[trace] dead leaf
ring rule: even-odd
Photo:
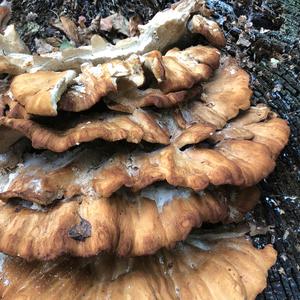
[[[63,30],[68,38],[73,41],[74,41],[76,45],[79,45],[80,43],[80,38],[77,27],[73,21],[69,18],[65,16],[61,16],[60,19],[61,22],[63,27]]]
[[[19,53],[28,54],[30,53],[28,48],[25,44],[21,39],[16,29],[14,24],[11,24],[6,27],[3,35],[0,35],[0,51],[1,55],[4,53],[8,54],[11,53]]]
[[[136,16],[131,17],[129,21],[129,28],[130,36],[132,37],[141,35],[140,34],[138,26],[141,24],[142,24],[142,20],[140,16],[136,15]]]
[[[86,27],[86,18],[84,16],[80,16],[78,19],[78,23],[80,27],[80,28],[85,29]]]
[[[46,43],[50,44],[51,46],[55,48],[59,48],[61,43],[61,40],[57,37],[56,37],[52,36],[54,37],[49,37],[45,39]]]
[[[239,45],[241,45],[248,48],[249,47],[251,46],[251,43],[244,32],[242,32],[239,36],[239,38],[236,44]]]
[[[88,28],[88,31],[91,32],[98,32],[100,29],[100,23],[101,19],[99,15],[97,16],[92,20],[91,24]]]
[[[100,22],[101,18],[98,14],[92,21],[91,23],[87,28],[86,19],[84,16],[80,16],[78,19],[78,24],[79,24],[78,28],[78,32],[81,40],[81,44],[84,45],[90,45],[92,36],[96,33],[99,33],[101,29],[100,28]]]
[[[35,38],[35,45],[37,50],[36,50],[38,54],[44,54],[48,53],[53,52],[54,48],[52,45],[48,44],[45,40],[41,39]]]
[[[108,32],[110,32],[112,29],[113,28],[112,19],[114,15],[112,15],[105,18],[102,18],[100,22],[100,30]]]
[[[4,30],[6,27],[11,17],[11,11],[12,13],[11,7],[11,3],[6,0],[5,0],[1,2],[0,7],[0,32]]]
[[[110,32],[113,28],[116,31],[121,33],[127,36],[130,36],[129,26],[129,22],[128,21],[125,17],[120,14],[116,13],[105,18],[102,18],[100,22],[100,29],[104,31]]]

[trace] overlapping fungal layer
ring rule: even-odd
[[[121,256],[133,256],[154,253],[162,247],[171,247],[177,240],[183,240],[193,227],[200,227],[202,222],[239,221],[242,214],[252,209],[257,201],[257,193],[250,188],[237,193],[236,202],[229,196],[215,192],[211,195],[208,191],[198,194],[190,190],[173,187],[182,186],[201,191],[209,185],[222,185],[226,184],[246,186],[252,186],[266,176],[275,166],[275,158],[287,141],[289,130],[285,122],[274,115],[264,105],[252,108],[228,124],[226,128],[208,136],[209,142],[218,144],[213,148],[193,147],[182,151],[172,145],[150,153],[119,151],[116,145],[116,155],[111,156],[112,146],[98,148],[83,146],[61,154],[46,152],[39,154],[25,154],[22,161],[1,177],[0,186],[0,198],[4,201],[0,210],[0,250],[11,255],[19,255],[28,259],[50,259],[66,253],[79,256],[91,256],[103,251],[112,252]],[[124,185],[136,191],[141,190],[140,194],[113,193],[119,190]],[[42,205],[52,204],[52,207],[26,206],[26,201],[17,202],[14,198],[24,199]],[[151,186],[153,182],[163,180],[172,185],[167,188]],[[163,207],[160,201],[167,202]]]
[[[3,175],[0,180],[0,198],[3,202],[1,210],[3,228],[0,250],[13,255],[19,254],[26,258],[50,259],[66,253],[81,256],[89,256],[105,251],[123,255],[140,255],[153,253],[162,247],[171,247],[176,241],[184,239],[191,229],[206,221],[211,223],[228,220],[230,200],[224,202],[213,197],[210,204],[202,197],[196,196],[195,192],[202,191],[211,186],[229,185],[247,187],[255,185],[272,171],[275,165],[275,159],[287,142],[289,131],[288,124],[262,105],[250,108],[250,99],[252,92],[249,87],[249,76],[230,58],[222,59],[221,65],[208,82],[198,85],[203,78],[203,68],[212,71],[219,66],[219,52],[211,47],[196,46],[181,51],[174,49],[162,56],[159,52],[153,51],[143,56],[144,64],[137,55],[125,61],[112,61],[98,66],[84,65],[81,74],[64,86],[65,92],[55,104],[55,110],[48,114],[43,112],[51,109],[52,100],[45,96],[50,94],[65,80],[66,72],[43,71],[15,76],[9,90],[2,98],[2,115],[0,122],[5,128],[19,132],[29,138],[35,148],[48,149],[58,153],[44,151],[40,153],[24,152],[19,164],[3,168]],[[151,189],[152,183],[164,181],[171,185],[169,193],[176,195],[178,187],[193,190],[187,200],[176,201],[176,196],[159,212],[156,203],[143,196],[146,188]],[[98,146],[86,144],[76,147],[81,143],[100,139],[112,142],[124,139],[139,144],[142,140],[164,146],[149,152],[139,146],[120,149],[118,143]],[[34,93],[31,94],[17,85],[22,76],[33,80]],[[81,112],[96,104],[103,96],[107,96],[104,102],[108,107],[105,112],[89,111]],[[136,202],[132,203],[117,192],[125,187],[139,193],[131,196]],[[62,126],[56,124],[62,117],[56,116],[56,108],[74,111],[71,116],[66,113]],[[145,68],[152,72],[153,77],[149,87],[144,90],[138,87],[145,83]],[[19,206],[26,201],[45,206],[39,211]],[[161,223],[163,236],[159,235],[154,229],[155,219]],[[49,119],[39,119],[33,115],[48,115]],[[165,194],[158,188],[154,187],[161,196]],[[44,81],[48,83],[45,89],[40,83]],[[171,211],[173,215],[165,215],[163,211]],[[88,85],[93,93],[85,92]],[[25,201],[16,203],[15,198]],[[240,215],[238,208],[233,209]],[[98,82],[103,86],[98,89]],[[185,149],[186,145],[194,145]]]
[[[11,108],[0,119],[1,124],[16,130],[32,140],[33,147],[51,150],[57,152],[62,152],[67,150],[71,147],[83,142],[87,142],[99,138],[110,141],[115,141],[125,139],[130,142],[138,143],[144,140],[151,143],[172,144],[180,148],[186,145],[200,142],[217,129],[223,128],[227,121],[237,116],[240,110],[249,109],[251,92],[249,88],[249,75],[238,67],[233,59],[227,58],[211,80],[202,86],[195,86],[188,90],[166,94],[158,89],[150,89],[140,92],[136,87],[113,95],[107,100],[109,108],[121,112],[91,112],[70,117],[63,121],[63,128],[59,128],[60,120],[51,120],[48,126],[40,123],[27,117],[22,108],[7,96],[3,97],[2,101]],[[157,112],[150,109],[145,110],[140,107],[146,103],[158,106],[170,106],[170,99],[176,99],[171,101],[173,107]],[[131,98],[131,94],[142,95]],[[71,98],[77,101],[80,97]],[[130,107],[136,105],[135,109]],[[178,102],[182,104],[177,106]]]
[[[239,222],[245,213],[251,210],[259,200],[259,192],[257,188],[235,189],[219,189],[198,193],[185,189],[162,185],[148,188],[139,193],[118,192],[109,198],[79,197],[68,199],[52,207],[44,207],[24,201],[15,200],[0,204],[0,251],[13,256],[20,256],[27,259],[34,259],[45,260],[52,259],[64,254],[70,254],[74,256],[88,257],[103,252],[113,253],[119,256],[137,256],[153,254],[161,248],[172,248],[176,242],[184,240],[193,227],[200,227],[202,223]]]
[[[3,267],[1,271],[0,294],[2,299],[36,299],[41,296],[46,299],[106,299],[150,299],[154,298],[163,299],[192,299],[196,297],[200,299],[220,300],[243,299],[254,299],[266,286],[267,271],[276,261],[276,252],[270,244],[259,250],[253,247],[249,241],[243,238],[222,238],[210,241],[200,240],[197,247],[184,244],[171,251],[163,250],[152,256],[124,259],[106,255],[90,259],[81,259],[63,258],[50,262],[35,262],[29,263],[17,258],[4,257]]]
[[[23,163],[10,172],[2,176],[0,180],[0,199],[7,200],[14,197],[18,197],[41,204],[47,205],[59,198],[66,198],[78,195],[95,195],[99,197],[109,197],[120,188],[124,186],[137,191],[159,181],[167,181],[170,185],[191,188],[196,191],[204,190],[208,185],[221,185],[228,184],[238,186],[252,186],[267,176],[275,168],[275,159],[287,142],[289,134],[289,129],[286,122],[270,113],[267,108],[260,106],[246,112],[232,122],[224,129],[211,134],[209,130],[206,138],[212,142],[208,145],[203,144],[183,150],[171,145],[149,153],[139,149],[119,152],[118,146],[114,155],[112,145],[101,147],[102,148],[82,146],[61,154],[47,152],[25,155]]]
[[[288,141],[289,128],[285,121],[279,118],[264,105],[250,106],[249,75],[241,69],[233,58],[223,57],[218,49],[200,45],[183,49],[169,48],[183,38],[200,32],[214,48],[224,46],[225,38],[218,25],[210,19],[210,14],[202,0],[184,0],[155,16],[148,24],[140,26],[140,36],[121,41],[114,45],[107,44],[100,37],[93,37],[90,46],[67,50],[42,56],[29,54],[12,26],[0,38],[0,46],[5,43],[5,53],[0,58],[0,71],[15,76],[6,84],[0,99],[0,252],[30,260],[57,260],[42,263],[34,262],[29,263],[16,258],[4,257],[4,264],[0,274],[0,299],[35,299],[41,296],[46,299],[93,299],[100,298],[121,299],[130,298],[189,299],[200,296],[204,299],[253,299],[266,285],[267,270],[274,264],[276,253],[271,246],[258,251],[244,238],[222,238],[216,232],[201,239],[188,238],[197,248],[182,243],[172,250],[177,242],[185,240],[192,229],[203,224],[240,222],[246,212],[250,211],[258,201],[259,193],[255,185],[273,171],[277,157]],[[81,259],[70,259],[66,255],[85,257]],[[154,255],[146,257],[124,258],[150,254]]]
[[[7,97],[11,97],[11,101],[16,101],[23,106],[28,114],[44,116],[53,116],[57,115],[57,103],[61,110],[79,112],[90,108],[111,92],[117,92],[121,90],[128,89],[131,85],[135,88],[142,86],[145,82],[145,74],[146,70],[154,75],[157,81],[153,86],[161,89],[163,93],[169,93],[179,91],[183,91],[190,88],[201,81],[206,80],[212,75],[213,70],[217,68],[219,64],[220,53],[217,49],[206,46],[200,46],[191,47],[181,51],[178,49],[169,50],[163,57],[159,51],[153,51],[143,56],[132,55],[127,60],[115,60],[94,66],[90,63],[84,63],[81,67],[81,73],[77,75],[75,71],[71,70],[61,72],[47,71],[40,71],[33,73],[28,73],[15,76],[11,83]]]

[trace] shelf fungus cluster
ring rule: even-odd
[[[183,0],[156,15],[148,24],[140,26],[140,36],[123,40],[114,45],[108,44],[98,36],[92,38],[91,45],[44,55],[30,54],[11,24],[0,38],[0,72],[7,75],[5,86],[0,89],[0,249],[1,255],[0,284],[1,299],[218,299],[254,299],[266,286],[267,271],[276,262],[276,252],[270,244],[258,251],[245,236],[247,230],[237,230],[245,215],[255,207],[260,195],[257,184],[273,171],[277,157],[288,142],[289,130],[288,124],[263,104],[251,105],[252,92],[249,86],[249,75],[240,67],[235,59],[226,55],[221,49],[226,42],[223,33],[202,0]],[[194,35],[202,35],[203,45],[193,45]]]

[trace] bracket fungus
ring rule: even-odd
[[[117,83],[124,81],[126,86],[140,87],[144,84],[145,78],[143,66],[147,66],[155,76],[158,76],[159,86],[163,92],[173,92],[190,88],[201,81],[206,80],[211,76],[213,69],[218,67],[220,54],[215,48],[200,46],[196,46],[180,51],[177,49],[172,49],[163,56],[158,51],[154,51],[155,57],[152,57],[152,53],[142,56],[133,55],[125,60],[112,60],[108,62],[94,66],[90,63],[81,64],[81,72],[75,79],[76,73],[70,70],[62,72],[44,71],[20,75],[15,77],[11,84],[12,97],[24,106],[28,113],[37,115],[52,116],[56,114],[56,103],[60,101],[59,106],[61,110],[79,112],[90,108],[111,92],[118,92],[119,88]],[[45,103],[50,102],[51,106],[43,107],[40,98],[46,98]],[[42,88],[40,92],[36,90]],[[30,86],[27,82],[31,82]]]
[[[238,238],[219,237],[211,240],[200,238],[196,246],[182,244],[173,250],[163,250],[152,256],[131,258],[127,259],[104,255],[89,259],[62,258],[53,262],[28,262],[15,258],[4,257],[3,268],[0,274],[1,278],[0,293],[2,299],[35,299],[41,295],[47,299],[103,299],[107,297],[111,299],[149,299],[153,298],[164,299],[192,299],[198,295],[202,299],[218,300],[245,299],[254,299],[266,286],[267,271],[275,262],[277,254],[271,245],[267,245],[264,249],[257,249],[252,246],[251,242],[242,237]]]
[[[29,74],[22,74],[15,77],[11,84],[11,92],[14,99],[24,106],[27,113],[46,116],[53,116],[57,115],[57,104],[67,87],[76,75],[76,71],[68,70],[70,71],[59,72],[45,71]]]
[[[94,66],[90,63],[82,64],[81,69],[82,73],[74,80],[75,82],[63,96],[60,103],[60,109],[67,111],[74,111],[76,112],[88,109],[101,100],[101,98],[111,92],[117,92],[118,86],[118,81],[124,81],[128,84],[138,87],[143,85],[145,79],[140,58],[137,56],[130,56],[126,61],[114,60],[101,65]]]
[[[245,233],[219,232],[216,224],[240,223],[258,202],[260,193],[256,185],[273,171],[278,156],[288,141],[290,132],[288,124],[263,104],[251,105],[252,90],[249,86],[250,77],[235,61],[220,49],[227,43],[223,33],[202,0],[181,0],[166,10],[158,13],[147,24],[138,26],[139,35],[110,44],[99,36],[92,36],[91,45],[44,54],[30,53],[11,24],[0,36],[0,73],[8,74],[0,91],[0,248],[4,265],[0,269],[0,299],[7,299],[153,299],[254,299],[266,286],[267,271],[275,262],[276,252],[270,245],[261,250],[256,249],[243,237]],[[195,45],[193,38],[196,34],[203,35],[202,41],[208,45]],[[73,22],[77,43],[81,38]],[[208,234],[200,226],[214,230]]]
[[[112,94],[108,95],[105,101],[107,105],[111,110],[130,113],[134,112],[138,108],[154,107],[161,108],[170,108],[175,107],[179,104],[189,101],[196,98],[200,98],[202,91],[202,86],[196,85],[190,89],[174,92],[167,93],[163,93],[160,89],[154,88],[148,88],[144,90],[136,88],[122,90],[117,93]]]
[[[137,89],[133,92],[129,91],[126,98],[123,98],[122,103],[123,110],[129,110],[130,114],[107,112],[88,114],[73,118],[64,120],[63,128],[55,128],[60,122],[51,122],[49,127],[32,120],[10,117],[12,113],[9,109],[6,117],[0,118],[0,124],[16,130],[32,140],[32,144],[34,148],[48,149],[55,152],[63,152],[73,146],[100,138],[109,141],[116,141],[124,139],[130,142],[138,143],[142,140],[152,143],[172,144],[180,148],[186,145],[199,143],[205,139],[217,129],[222,129],[229,120],[237,116],[240,110],[249,109],[251,92],[249,88],[249,75],[238,67],[234,60],[227,58],[211,80],[200,87],[195,86],[190,90],[165,95],[160,90],[154,89],[146,90],[140,93],[145,96],[136,100],[127,97],[133,93],[139,93]],[[150,109],[146,110],[139,109],[131,110],[130,105],[142,106],[145,101],[155,102],[157,106],[166,106],[170,97],[174,99],[178,95],[180,106],[175,99],[175,105],[168,110],[154,111]],[[81,97],[70,97],[69,106],[79,107],[76,103]],[[117,110],[119,106],[109,105],[110,108]],[[153,91],[160,91],[156,97]],[[118,97],[113,101],[118,101]],[[102,85],[104,81],[100,81]]]
[[[209,41],[211,45],[218,47],[224,47],[226,43],[225,37],[223,32],[217,23],[212,20],[211,20],[200,15],[194,15],[188,24],[188,26],[189,30],[193,33],[198,33],[204,36]]]
[[[125,192],[120,192],[109,198],[84,197],[69,199],[49,208],[36,205],[23,201],[11,201],[6,204],[1,201],[0,210],[0,251],[15,256],[17,255],[27,259],[50,260],[64,254],[86,257],[95,255],[101,252],[113,253],[119,256],[137,256],[153,254],[161,248],[171,248],[178,241],[184,240],[193,227],[199,227],[204,223],[218,223],[239,222],[245,213],[252,209],[258,203],[259,193],[255,187],[251,188],[230,190],[222,189],[198,193],[193,192],[187,189],[176,188],[169,186],[159,186],[146,189],[137,194]],[[83,226],[88,226],[88,234]]]
[[[29,155],[25,158],[24,163],[9,174],[2,176],[0,180],[0,198],[4,200],[14,197],[19,197],[42,204],[48,204],[57,199],[59,194],[63,197],[69,197],[80,194],[84,194],[88,186],[90,191],[102,197],[108,197],[122,186],[129,187],[136,191],[148,186],[157,181],[166,181],[172,185],[192,188],[197,191],[204,189],[210,184],[215,185],[221,185],[226,184],[248,186],[254,185],[267,176],[274,169],[276,157],[286,144],[289,136],[289,128],[284,120],[272,116],[272,117],[259,123],[249,124],[245,128],[249,133],[251,139],[236,136],[232,139],[225,139],[212,147],[192,147],[185,150],[180,150],[173,145],[168,146],[149,153],[139,150],[132,153],[117,153],[110,155],[104,154],[112,151],[112,147],[101,149],[83,147],[64,153],[63,155],[48,153]],[[268,133],[272,129],[272,136]],[[79,182],[78,177],[83,178]]]
[[[164,92],[167,93],[184,89],[190,88],[194,85],[199,82],[208,80],[211,76],[214,69],[218,68],[219,64],[220,52],[216,49],[211,47],[198,45],[200,46],[191,47],[181,51],[177,48],[170,49],[163,57],[160,52],[156,50],[148,53],[144,55],[145,63],[146,68],[152,72],[158,83],[158,87]]]

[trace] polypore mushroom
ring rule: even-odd
[[[218,300],[247,299],[254,299],[265,288],[268,269],[276,262],[276,252],[270,244],[263,249],[255,249],[250,242],[244,238],[231,238],[221,237],[210,240],[202,238],[197,242],[197,247],[184,244],[171,251],[163,250],[152,256],[124,259],[106,255],[99,256],[89,260],[66,258],[50,262],[35,262],[29,263],[18,258],[13,258],[4,257],[3,267],[1,274],[0,294],[3,300],[21,298],[28,299],[36,299],[40,297],[47,299],[104,299],[108,297],[113,300],[128,299],[192,299],[198,296],[202,299]]]
[[[0,299],[26,298],[35,299],[40,297],[52,299],[97,298],[125,299],[130,298],[189,299],[197,297],[208,299],[253,299],[265,287],[267,271],[274,262],[276,253],[271,246],[258,251],[245,239],[227,238],[234,233],[224,232],[226,238],[215,229],[211,235],[198,230],[188,238],[189,231],[205,223],[224,223],[241,221],[245,213],[252,209],[258,200],[259,194],[254,185],[271,173],[275,166],[275,159],[288,141],[289,129],[286,123],[263,105],[250,107],[249,75],[231,58],[221,58],[219,49],[200,45],[181,50],[170,46],[194,33],[202,34],[212,46],[221,47],[225,45],[225,38],[218,24],[212,20],[203,0],[182,0],[167,10],[157,14],[147,25],[138,26],[139,36],[119,41],[113,46],[97,36],[92,37],[91,45],[42,55],[29,55],[13,26],[0,36],[0,45],[3,54],[0,58],[0,72],[16,75],[12,80],[9,91],[2,87],[0,105],[0,142],[0,164],[0,251],[29,260],[50,260],[46,263],[24,263],[17,259],[5,258],[4,270],[0,269]],[[47,149],[51,151],[37,151],[27,148],[27,139],[16,142],[23,134],[30,139],[34,148]],[[172,250],[176,243],[187,238],[187,242],[199,248],[182,243]],[[65,255],[85,257],[76,261]],[[122,140],[138,144],[111,143]],[[104,141],[81,145],[97,139]],[[109,107],[97,104],[101,100]]]
[[[82,73],[74,80],[75,82],[63,96],[59,105],[61,110],[70,111],[74,111],[76,112],[88,109],[101,100],[101,98],[111,92],[117,92],[117,82],[123,80],[128,84],[130,84],[136,87],[142,86],[145,80],[141,62],[138,56],[130,56],[126,61],[116,60],[103,64],[100,64],[94,67],[92,64],[88,63],[81,66]]]
[[[271,115],[268,119],[256,124],[247,124],[247,129],[251,134],[251,140],[236,136],[232,139],[225,140],[211,147],[204,146],[189,148],[182,151],[172,145],[147,154],[141,150],[131,153],[126,153],[126,149],[120,153],[119,149],[114,156],[104,154],[113,151],[112,146],[102,149],[86,149],[82,147],[68,152],[61,156],[46,152],[39,155],[29,155],[22,166],[16,169],[10,174],[2,176],[0,180],[0,198],[4,200],[14,197],[18,197],[43,204],[48,204],[61,197],[70,197],[76,195],[87,195],[91,190],[101,197],[107,197],[124,185],[135,190],[139,190],[157,181],[165,180],[170,184],[176,186],[189,187],[195,190],[204,190],[209,184],[216,185],[229,184],[233,185],[252,186],[267,176],[273,169],[275,165],[275,158],[286,144],[289,136],[289,128],[284,120]],[[85,180],[84,185],[75,178],[82,176]],[[267,131],[272,129],[272,135]]]
[[[203,85],[203,93],[201,97],[202,103],[193,102],[187,103],[187,108],[182,114],[188,119],[193,119],[197,118],[214,125],[215,126],[220,129],[224,127],[227,121],[237,116],[240,110],[245,110],[249,108],[252,91],[249,87],[249,75],[244,70],[239,67],[234,59],[226,57],[222,62],[222,66],[217,71],[214,77],[208,82]]]
[[[11,90],[15,99],[24,106],[28,113],[47,116],[52,116],[57,114],[56,107],[58,100],[60,109],[68,111],[77,111],[87,110],[109,93],[118,91],[118,82],[126,86],[127,90],[129,85],[136,87],[143,85],[145,80],[141,59],[146,61],[145,63],[157,77],[157,66],[156,59],[153,55],[158,56],[159,71],[161,74],[159,78],[159,86],[166,93],[190,88],[201,80],[205,80],[209,78],[213,69],[217,68],[219,64],[219,57],[220,53],[214,48],[200,46],[196,46],[180,51],[177,49],[172,49],[163,57],[158,51],[150,53],[141,58],[135,55],[133,55],[126,60],[113,60],[101,65],[94,66],[90,63],[86,63],[81,66],[82,73],[75,79],[75,71],[70,71],[60,72],[42,71],[31,74],[24,74],[15,77],[11,85]],[[31,85],[27,85],[30,80]],[[67,88],[72,83],[68,90]]]
[[[32,140],[33,148],[44,148],[57,152],[66,151],[71,147],[83,142],[87,142],[99,138],[110,141],[115,141],[125,139],[130,142],[138,143],[142,140],[152,143],[172,144],[180,148],[186,145],[199,143],[210,136],[217,128],[221,129],[227,121],[236,116],[240,110],[249,109],[251,92],[249,88],[249,75],[238,67],[233,59],[226,59],[212,80],[204,85],[205,94],[199,95],[201,88],[195,87],[189,90],[171,94],[164,94],[155,89],[149,89],[142,92],[136,89],[122,93],[127,97],[120,100],[123,110],[131,110],[132,106],[145,105],[155,102],[157,106],[166,106],[170,99],[177,98],[182,101],[183,95],[187,97],[182,105],[168,110],[162,110],[158,113],[137,109],[128,114],[110,113],[88,114],[83,118],[73,118],[64,120],[63,128],[57,127],[61,122],[53,122],[47,126],[39,124],[37,121],[13,117],[13,111],[8,111],[5,117],[0,119],[0,124],[17,130]],[[104,80],[100,72],[101,81],[86,80],[87,84],[102,87],[93,89],[89,92],[79,92],[76,97],[74,89],[70,90],[69,97],[62,98],[61,102],[65,108],[82,108],[88,104],[92,104],[97,97],[112,86],[110,81]],[[131,94],[142,95],[142,97],[136,96],[137,100],[130,98]],[[98,90],[98,96],[94,98],[94,90]],[[195,97],[199,96],[188,101],[188,97]]]
[[[204,36],[208,41],[211,45],[218,47],[224,47],[226,43],[225,37],[223,32],[219,26],[215,21],[211,20],[200,15],[194,15],[190,21],[189,20],[188,26],[189,30],[193,33],[198,33]]]
[[[154,106],[158,108],[169,108],[177,106],[179,104],[190,100],[199,98],[202,92],[201,86],[196,86],[191,89],[168,93],[164,93],[159,89],[149,88],[144,90],[135,88],[122,90],[117,93],[112,94],[108,96],[105,100],[105,102],[110,109],[116,111],[132,113],[138,108],[142,108],[150,106]]]
[[[253,208],[259,199],[259,193],[256,188],[219,190],[195,193],[187,189],[178,188],[166,186],[151,187],[136,194],[125,192],[120,192],[108,198],[80,197],[61,202],[50,208],[33,205],[25,201],[11,201],[7,204],[0,203],[0,251],[14,256],[18,255],[26,259],[33,259],[46,260],[53,259],[62,254],[68,254],[87,257],[103,252],[113,253],[119,256],[136,256],[153,254],[162,247],[169,248],[173,246],[175,242],[184,240],[193,227],[200,227],[202,223],[237,222],[241,220],[244,214]]]
[[[27,112],[26,113],[47,116],[53,116],[57,115],[57,103],[69,84],[76,76],[76,72],[70,70],[68,71],[61,72],[43,71],[31,74],[24,74],[15,76],[11,84],[11,91],[15,100],[24,106]]]
[[[219,64],[220,52],[214,48],[202,46],[197,46],[188,48],[182,51],[176,48],[169,50],[163,57],[159,51],[153,51],[144,55],[145,61],[145,65],[154,75],[158,83],[159,88],[164,92],[167,93],[184,89],[190,88],[198,82],[207,80],[212,74],[213,70],[217,68]]]
[[[257,104],[259,105],[250,107],[247,111],[240,114],[235,118],[229,122],[227,127],[222,130],[215,132],[209,139],[216,143],[223,140],[234,139],[253,139],[255,130],[251,131],[247,130],[247,125],[255,124],[267,119],[270,115],[271,118],[277,115],[271,112],[270,108],[263,104]]]
[[[143,140],[152,143],[168,145],[172,144],[179,148],[189,144],[195,144],[208,138],[215,131],[215,127],[208,124],[201,123],[197,123],[182,129],[177,122],[177,117],[175,113],[157,114],[145,111],[141,109],[137,109],[132,114],[128,115],[115,113],[91,114],[86,115],[80,118],[65,120],[64,128],[58,128],[42,125],[35,121],[27,119],[20,119],[5,117],[0,118],[0,124],[17,131],[29,138],[32,142],[32,146],[37,149],[48,149],[55,152],[63,152],[76,145],[97,139],[101,139],[112,142],[122,140],[138,144]]]
[[[119,60],[114,60],[95,67],[89,63],[82,66],[82,73],[75,79],[76,83],[70,88],[62,98],[60,102],[60,109],[68,111],[80,111],[88,109],[110,92],[117,92],[120,90],[117,85],[117,81],[125,81],[127,91],[129,83],[136,88],[144,84],[144,76],[141,60],[145,60],[145,64],[156,77],[159,76],[159,86],[165,92],[170,92],[190,88],[201,80],[206,79],[211,75],[213,69],[218,67],[220,54],[217,49],[209,47],[199,46],[188,48],[182,51],[175,49],[170,50],[164,57],[157,50],[142,57],[132,56],[123,61]]]

